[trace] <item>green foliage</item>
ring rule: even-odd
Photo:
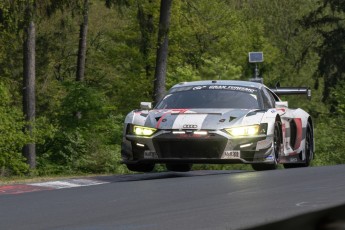
[[[345,86],[345,81],[342,81],[338,83],[338,85],[332,91],[331,97],[333,100],[333,101],[332,105],[334,106],[334,110],[335,116],[345,116],[345,90],[344,92]]]
[[[329,96],[332,94],[332,89],[336,87],[338,83],[345,80],[345,69],[344,65],[345,57],[344,53],[345,39],[345,25],[344,21],[345,17],[345,4],[341,1],[327,0],[323,0],[320,5],[308,14],[305,17],[303,21],[304,27],[310,30],[316,29],[318,34],[323,39],[315,47],[320,57],[317,70],[315,73],[315,78],[323,78],[324,82],[323,100],[324,102],[330,99],[329,101],[333,106],[335,101]]]
[[[53,134],[46,142],[39,146],[40,152],[38,169],[41,174],[71,173],[76,172],[89,173],[116,172],[122,168],[119,165],[119,157],[118,152],[122,131],[121,121],[123,120],[123,116],[119,116],[113,115],[113,107],[107,104],[104,95],[93,88],[80,81],[75,83],[69,83],[64,85],[68,92],[62,102],[56,119],[58,122]],[[81,112],[81,117],[76,117],[76,111]]]
[[[244,62],[246,59],[247,51],[251,42],[249,36],[245,37],[240,35],[246,31],[246,28],[242,21],[241,15],[233,11],[227,3],[220,1],[210,4],[204,1],[188,2],[174,6],[172,14],[170,43],[169,48],[169,72],[173,75],[176,70],[181,71],[181,67],[194,68],[194,75],[199,76],[199,79],[238,79],[242,76]]]
[[[4,84],[0,82],[0,137],[0,177],[3,176],[15,174],[18,175],[24,174],[28,172],[28,166],[25,162],[24,158],[21,154],[21,150],[24,144],[29,140],[28,135],[24,134],[22,130],[25,124],[21,111],[16,108],[11,108],[11,98],[10,93],[7,88]]]
[[[167,88],[169,88],[176,84],[180,82],[184,82],[191,81],[200,80],[200,78],[196,69],[195,69],[190,65],[183,65],[176,68],[175,71],[169,72],[167,75]]]
[[[344,115],[333,118],[325,117],[318,119],[318,121],[323,120],[317,124],[315,129],[316,147],[316,156],[313,165],[324,165],[345,164],[345,155],[344,151],[345,146],[344,139],[344,130],[345,124],[344,119]]]
[[[97,122],[98,119],[94,119],[98,114],[102,116],[102,106],[105,100],[101,92],[98,92],[97,90],[87,86],[84,82],[66,83],[66,89],[68,93],[63,100],[61,106],[61,113],[60,124],[66,128],[70,129],[74,129],[81,126],[91,125],[93,122]],[[78,119],[76,115],[79,111],[82,115],[82,119]]]

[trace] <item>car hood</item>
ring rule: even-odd
[[[125,123],[127,123],[160,129],[171,129],[178,130],[185,129],[212,130],[225,128],[233,126],[238,126],[256,124],[260,123],[265,111],[256,109],[184,109],[166,109],[164,110],[149,110],[134,111],[127,115]]]

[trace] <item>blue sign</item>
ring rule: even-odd
[[[252,63],[256,63],[263,62],[264,60],[263,56],[263,52],[249,52],[249,62]]]

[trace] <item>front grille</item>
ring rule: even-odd
[[[192,158],[196,159],[200,158],[220,158],[223,152],[226,145],[226,140],[221,140],[182,140],[156,141],[156,145],[162,158],[178,158],[185,159]]]

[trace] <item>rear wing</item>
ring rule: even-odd
[[[279,96],[282,95],[300,95],[304,94],[308,96],[306,97],[309,99],[311,99],[311,89],[308,87],[277,87],[275,88],[271,88],[269,89],[275,93],[275,94]]]

